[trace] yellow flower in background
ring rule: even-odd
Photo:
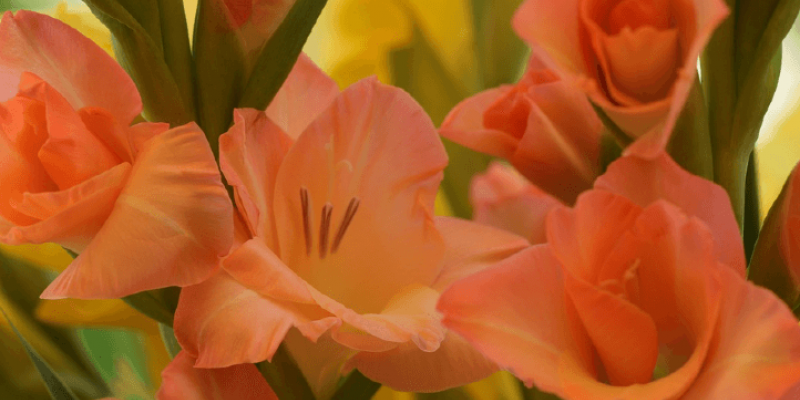
[[[109,31],[90,11],[86,5],[79,5],[71,6],[62,1],[57,5],[55,9],[49,12],[50,15],[60,20],[78,31],[85,36],[89,38],[97,44],[104,50],[113,57],[114,56],[111,35]]]
[[[409,44],[413,37],[415,24],[436,51],[449,72],[467,82],[474,81],[476,72],[474,68],[474,36],[470,5],[468,0],[440,0],[436,1],[414,0],[329,0],[314,29],[305,48],[306,52],[343,87],[369,75],[376,75],[384,82],[392,82],[389,58],[391,51]]]

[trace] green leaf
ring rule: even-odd
[[[667,149],[669,153],[676,162],[689,172],[695,175],[700,176],[709,180],[713,180],[714,172],[714,166],[712,156],[712,148],[709,130],[708,114],[705,100],[699,79],[696,79],[674,128]]]
[[[243,91],[247,79],[245,51],[235,30],[228,25],[226,5],[220,0],[199,0],[198,5],[194,37],[194,44],[199,122],[205,133],[215,155],[218,155],[218,137],[227,131],[232,122],[233,112]]]
[[[167,351],[171,358],[174,358],[182,349],[175,336],[174,330],[170,327],[161,323],[158,324],[160,334],[163,342]]]
[[[146,316],[170,327],[173,325],[174,313],[177,306],[177,302],[180,292],[180,288],[174,287],[169,287],[163,289],[151,290],[138,293],[128,296],[122,298],[126,303]]]
[[[480,72],[482,85],[480,89],[486,89],[514,82],[519,78],[525,67],[525,60],[529,52],[529,48],[512,29],[511,20],[517,8],[522,4],[523,0],[471,0],[476,50],[476,64]]]
[[[61,380],[55,373],[45,360],[41,358],[20,333],[15,326],[4,310],[1,307],[0,310],[14,332],[18,337],[24,346],[27,353],[40,375],[46,386],[49,393],[54,400],[77,400],[77,398],[72,392]]]
[[[256,364],[257,367],[279,399],[284,400],[299,400],[314,399],[315,397],[308,384],[304,376],[295,363],[286,349],[284,345],[280,345],[274,355],[271,362],[266,361]]]
[[[147,120],[169,123],[174,126],[182,125],[195,119],[193,103],[185,98],[191,89],[178,87],[178,81],[185,85],[188,77],[183,76],[177,81],[165,58],[164,38],[162,36],[162,24],[158,0],[83,0],[100,21],[108,27],[112,34],[117,59],[134,80],[142,97],[144,107],[143,114]],[[174,22],[164,21],[164,25],[168,30],[168,51],[174,52],[181,43],[185,44],[189,41],[175,38],[182,33]],[[185,48],[181,48],[183,55],[171,54],[172,65],[176,73],[188,73],[185,65],[178,67],[175,57],[185,57]],[[175,15],[165,15],[164,18],[180,18]]]
[[[411,45],[395,51],[391,55],[391,63],[395,84],[411,94],[429,114],[435,125],[439,125],[451,109],[460,101],[469,95],[469,91],[453,78],[442,64],[434,50],[416,27]],[[459,217],[471,218],[472,210],[468,197],[468,189],[473,175],[484,172],[492,157],[471,150],[445,139],[444,143],[449,157],[449,163],[444,172],[445,177],[442,183],[442,188],[447,197],[454,214]]]
[[[743,234],[744,248],[747,261],[751,260],[755,245],[760,232],[760,203],[758,173],[758,169],[756,153],[755,150],[750,156],[746,178],[745,207]]]
[[[281,24],[265,45],[255,65],[246,85],[244,93],[239,102],[239,106],[264,110],[273,99],[292,69],[314,25],[328,0],[297,0]]]
[[[366,400],[371,399],[374,394],[380,389],[381,384],[374,382],[367,378],[357,370],[354,370],[337,390],[332,397],[331,400]]]
[[[605,112],[601,107],[591,102],[592,106],[599,118],[603,123],[606,129],[606,133],[607,133],[616,140],[618,145],[623,149],[632,143],[633,141]]]

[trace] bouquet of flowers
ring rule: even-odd
[[[30,360],[0,370],[2,398],[143,399],[152,395],[145,386],[135,390],[137,372],[109,380],[101,365],[117,348],[93,351],[91,335],[68,324],[106,326],[135,320],[162,359],[155,399],[289,399],[450,398],[591,399],[800,399],[800,240],[800,171],[793,171],[769,210],[760,208],[755,143],[781,74],[782,44],[800,10],[800,0],[517,0],[355,1],[297,0],[83,0],[96,19],[92,30],[63,5],[46,13],[23,10],[5,12],[0,23],[0,242],[4,243],[0,287],[5,352],[11,360],[23,349]],[[67,268],[54,272],[33,267],[52,254],[68,255]]]

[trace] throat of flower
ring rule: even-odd
[[[334,205],[329,202],[325,203],[321,211],[321,217],[319,230],[318,247],[319,258],[324,259],[330,254],[335,254],[338,250],[347,231],[360,205],[360,199],[354,196],[350,201],[337,229],[332,241],[330,240],[333,211]],[[306,247],[306,255],[310,257],[314,247],[314,237],[312,229],[313,205],[307,187],[301,187],[300,192],[303,230]]]

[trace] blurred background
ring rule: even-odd
[[[437,125],[457,102],[481,90],[516,81],[527,59],[527,47],[511,32],[510,19],[522,0],[329,0],[304,50],[343,87],[367,76],[377,75],[381,81],[403,87],[420,102]],[[25,337],[82,398],[96,398],[110,394],[122,399],[151,400],[160,383],[160,372],[169,361],[157,324],[136,312],[120,300],[85,301],[73,300],[45,301],[37,297],[54,275],[68,265],[70,258],[58,245],[0,247],[0,305]],[[800,156],[800,31],[796,25],[783,44],[783,64],[778,89],[761,131],[757,149],[762,219]],[[5,319],[0,319],[0,397],[12,399],[48,399],[47,393],[27,355]],[[446,142],[451,159],[437,206],[439,213],[469,217],[471,211],[465,195],[471,175],[486,168],[489,158]],[[111,35],[79,0],[0,0],[0,10],[30,9],[49,14],[76,28],[113,55]],[[517,395],[517,382],[506,373],[498,373],[485,381],[437,395],[414,395],[381,389],[375,399],[514,399]],[[184,0],[191,32],[197,0]]]

